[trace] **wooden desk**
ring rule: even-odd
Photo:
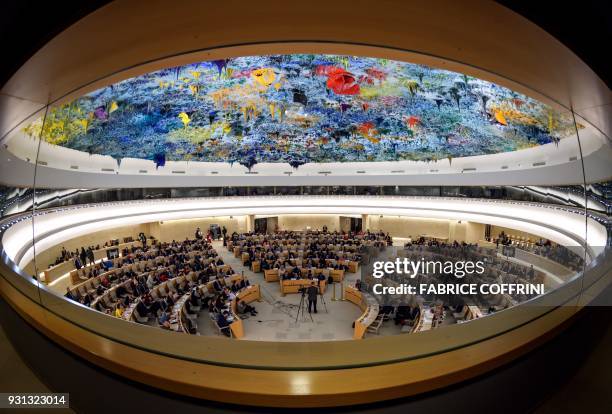
[[[261,298],[261,293],[259,285],[251,285],[237,293],[237,298],[238,298],[248,304],[255,301],[259,301]]]
[[[355,322],[353,339],[362,339],[364,336],[368,327],[375,321],[379,314],[380,310],[380,305],[373,296],[365,292],[359,292],[356,288],[349,286],[345,286],[345,299],[359,306],[363,313]]]
[[[187,332],[183,324],[182,320],[185,316],[184,315],[184,306],[190,296],[190,291],[181,297],[174,305],[171,312],[170,317],[170,329],[174,331],[181,332]]]
[[[365,309],[365,305],[362,299],[362,293],[355,288],[350,286],[345,286],[344,298],[349,301],[360,307],[362,311]]]
[[[136,307],[140,301],[140,298],[136,298],[133,303],[130,304],[124,311],[122,318],[127,321],[133,321],[133,314]]]
[[[339,283],[343,281],[345,271],[341,269],[331,269],[330,272],[330,276],[333,278],[334,282]]]
[[[266,282],[274,282],[279,281],[279,269],[267,269],[265,270],[264,271],[264,278]]]
[[[221,284],[225,286],[230,287],[232,282],[239,280],[240,280],[244,277],[240,274],[234,274],[228,278],[227,277],[221,278],[219,279]],[[213,285],[216,278],[211,280],[206,284],[208,292],[211,293],[215,293],[215,291]]]
[[[481,318],[483,315],[479,307],[474,305],[469,305],[468,307],[468,311],[466,316],[466,320],[470,320],[474,319]]]
[[[45,275],[45,282],[49,283],[66,274],[69,273],[72,286],[84,281],[79,276],[74,264],[74,260],[70,260],[51,267],[43,272]],[[119,245],[104,247],[93,251],[95,261],[106,259],[106,253],[108,249],[119,249],[120,256],[123,249],[135,246],[141,247],[141,241],[131,241],[133,242],[121,243]],[[93,268],[91,265],[85,265],[80,269],[85,272]]]
[[[230,328],[232,332],[234,338],[241,339],[244,335],[244,331],[243,322],[238,313],[236,307],[237,299],[232,300],[230,305],[231,313],[233,320],[230,324]],[[238,292],[237,297],[238,298],[248,304],[249,303],[260,300],[261,296],[260,289],[259,285],[252,285]]]
[[[281,294],[284,295],[288,293],[298,293],[300,289],[310,286],[312,282],[315,282],[315,285],[317,285],[318,280],[314,279],[287,279],[280,281]],[[321,294],[325,294],[326,282],[327,281],[323,280],[318,284]]]
[[[413,327],[412,332],[420,332],[430,330],[433,328],[433,313],[431,308],[421,307],[420,306],[419,317],[417,321]]]

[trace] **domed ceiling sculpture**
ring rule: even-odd
[[[555,142],[574,133],[571,119],[532,99],[503,87],[462,74],[415,64],[375,58],[327,55],[295,55],[252,56],[198,63],[152,72],[105,87],[51,110],[42,129],[42,138],[49,143],[93,154],[107,155],[117,159],[134,158],[153,160],[157,166],[163,166],[167,160],[239,163],[249,168],[258,163],[288,163],[296,168],[305,163],[409,160],[429,161],[512,151]],[[42,119],[26,126],[25,132],[32,137],[41,137]]]

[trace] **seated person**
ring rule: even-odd
[[[156,284],[155,276],[151,273],[148,277],[146,283],[147,287],[150,289],[152,289]]]
[[[220,278],[219,279],[218,275],[213,283],[213,288],[216,292],[220,292],[224,289],[223,288]]]
[[[238,285],[239,290],[241,290],[246,288],[251,285],[250,284],[249,280],[243,277],[239,282]]]
[[[128,294],[121,299],[121,303],[122,303],[124,307],[128,307],[130,305],[131,301],[130,297]]]
[[[115,317],[120,318],[122,318],[125,310],[121,302],[119,302],[116,307],[115,310],[115,314],[114,312]]]
[[[105,287],[105,288],[109,288],[110,286],[110,282],[106,275],[105,275],[101,277],[100,280],[101,285]]]
[[[216,322],[220,330],[225,336],[230,337],[231,335],[230,328],[230,324],[227,319],[229,315],[226,311],[222,311],[217,314]]]
[[[80,302],[84,305],[88,306],[91,304],[92,300],[91,294],[87,293],[85,295],[81,297]]]
[[[201,294],[200,294],[199,290],[195,287],[193,288],[192,288],[189,301],[191,302],[191,305],[196,306],[201,306],[202,300]]]
[[[222,295],[218,295],[212,303],[213,311],[220,312],[225,308],[225,303],[223,299]]]
[[[184,304],[184,310],[186,315],[189,316],[197,316],[197,312],[191,307],[193,306],[189,300],[187,300]]]
[[[74,301],[76,301],[76,297],[75,296],[70,289],[70,287],[67,287],[67,294],[66,292],[65,297]]]
[[[254,307],[249,305],[245,302],[237,298],[236,303],[236,309],[239,314],[244,314],[249,313],[253,316],[257,315],[257,311]]]
[[[136,290],[137,296],[141,296],[145,295],[148,291],[148,290],[145,285],[141,282],[139,281],[136,285]]]
[[[409,306],[403,305],[399,305],[397,308],[394,318],[394,321],[395,325],[403,325],[407,322],[406,321],[411,319],[411,309]]]
[[[128,295],[128,292],[125,286],[121,285],[119,286],[118,286],[115,292],[116,296],[120,298],[122,298]]]
[[[166,311],[163,311],[158,318],[158,323],[160,328],[166,329],[170,329],[170,313]]]
[[[225,288],[224,292],[223,292],[226,301],[231,301],[235,299],[236,298],[236,294],[228,288]]]
[[[146,304],[145,304],[143,300],[140,300],[136,306],[136,310],[141,317],[148,317],[150,311]]]
[[[101,301],[96,302],[95,309],[103,313],[107,313],[107,309],[108,310],[104,304],[103,301],[99,300]]]
[[[101,285],[98,285],[96,289],[96,295],[100,296],[101,295],[105,292],[106,289]]]

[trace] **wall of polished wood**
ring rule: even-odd
[[[0,293],[31,325],[65,348],[102,368],[136,381],[183,395],[223,402],[263,406],[288,407],[313,407],[351,405],[414,395],[466,380],[495,368],[527,352],[555,335],[575,316],[577,308],[571,306],[558,308],[533,322],[505,334],[474,345],[431,356],[402,362],[347,369],[295,370],[255,369],[228,367],[199,363],[145,351],[103,337],[60,318],[18,292],[4,277],[0,277]],[[228,361],[232,360],[231,352],[226,350]],[[365,345],[371,341],[355,341]],[[244,345],[249,343],[233,341]]]

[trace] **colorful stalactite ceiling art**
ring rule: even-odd
[[[324,55],[277,55],[244,57],[192,64],[153,72],[103,88],[51,111],[43,130],[43,139],[50,143],[94,154],[108,155],[120,160],[127,157],[154,160],[159,167],[167,161],[197,161],[239,163],[250,168],[260,162],[276,163],[285,162],[295,167],[311,162],[389,161],[409,160],[430,161],[511,151],[556,142],[574,132],[571,119],[532,99],[500,86],[461,74],[408,63],[372,58]],[[42,121],[38,120],[24,129],[32,137],[39,136]]]

